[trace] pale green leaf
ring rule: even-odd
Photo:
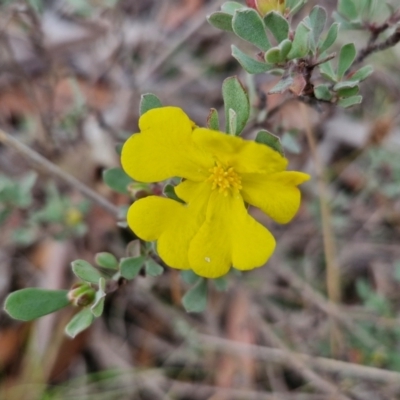
[[[237,46],[232,45],[232,56],[237,60],[244,70],[250,74],[257,74],[266,72],[272,69],[273,66],[267,64],[259,61],[255,60],[244,53],[236,47]]]
[[[184,307],[187,312],[200,312],[204,311],[207,305],[208,288],[207,287],[207,279],[202,278],[189,290],[188,290],[182,299],[182,303]]]
[[[162,104],[158,97],[153,94],[149,93],[141,95],[141,99],[139,108],[140,112],[140,115],[142,115],[148,111],[155,108],[159,108],[162,107]]]
[[[73,317],[64,330],[69,337],[74,338],[80,333],[88,328],[93,322],[95,318],[90,309],[83,309]]]
[[[71,263],[72,269],[74,273],[76,276],[84,281],[97,284],[99,280],[102,276],[100,272],[94,267],[91,264],[84,260],[80,259],[76,260]]]
[[[140,271],[144,265],[146,258],[147,257],[141,256],[139,256],[135,257],[121,258],[120,268],[120,272],[122,277],[128,280],[131,280],[135,278],[140,272]]]
[[[269,13],[264,17],[264,22],[266,26],[271,32],[272,34],[279,43],[288,38],[289,30],[289,24],[287,20],[279,13],[273,11]]]
[[[224,31],[233,32],[232,24],[233,16],[229,14],[222,12],[214,12],[214,13],[207,17],[208,22],[213,26],[216,28]]]

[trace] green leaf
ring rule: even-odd
[[[285,61],[287,57],[290,52],[292,47],[292,43],[290,40],[286,39],[281,42],[279,46],[280,52],[281,61]]]
[[[265,27],[263,21],[258,12],[252,9],[244,9],[242,10],[237,10],[234,15],[232,25],[233,29],[237,36],[253,44],[262,50],[267,51],[271,46],[266,34]]]
[[[226,291],[228,287],[228,279],[225,277],[227,276],[225,276],[215,279],[212,280],[215,286],[218,291]]]
[[[107,169],[103,171],[103,180],[106,184],[108,186],[116,192],[124,194],[128,194],[128,185],[134,181],[120,168],[115,166],[115,168]]]
[[[183,204],[185,204],[185,202],[176,195],[175,188],[174,186],[170,184],[166,184],[163,190],[163,194],[167,197],[174,200],[179,202]]]
[[[93,322],[95,318],[90,309],[83,309],[73,317],[64,330],[69,337],[74,338],[80,333],[88,328]]]
[[[355,72],[347,79],[351,80],[358,81],[360,82],[368,78],[374,71],[373,67],[370,65],[366,65]]]
[[[332,98],[332,94],[330,90],[328,85],[322,84],[315,87],[314,88],[314,93],[316,98],[321,100],[330,101]]]
[[[339,0],[338,5],[338,11],[342,16],[346,17],[350,21],[354,20],[358,20],[359,16],[359,14],[356,6],[353,0]]]
[[[292,45],[292,48],[288,56],[289,59],[301,58],[306,56],[309,50],[309,46],[310,28],[302,21],[297,27]]]
[[[342,89],[346,89],[353,88],[357,86],[358,86],[359,82],[357,81],[344,81],[337,83],[333,88],[334,91],[338,91]]]
[[[207,118],[207,126],[209,129],[219,131],[219,119],[218,112],[215,108],[211,108],[210,111],[210,112]]]
[[[223,4],[222,3],[221,10],[222,12],[230,14],[233,16],[236,10],[242,9],[246,7],[242,4],[234,1],[228,1]]]
[[[293,137],[293,135],[288,132],[285,132],[282,136],[281,143],[284,148],[285,149],[290,152],[294,154],[299,154],[301,151],[301,147],[297,139],[298,138]]]
[[[156,95],[149,93],[141,95],[141,99],[139,108],[140,112],[140,116],[141,116],[149,110],[162,107],[162,104],[160,100]]]
[[[120,270],[121,276],[128,280],[132,280],[133,279],[137,276],[144,265],[146,258],[147,257],[141,256],[137,256],[139,257],[134,257],[122,258],[121,261],[120,266]]]
[[[12,293],[6,298],[4,308],[5,310],[12,318],[24,321],[30,321],[43,316],[59,310],[69,305],[69,301],[67,297],[68,291],[64,290],[49,290],[33,288],[28,288],[19,290]]]
[[[354,96],[358,94],[360,89],[358,85],[357,86],[349,88],[346,87],[336,91],[339,97],[341,97],[345,98]]]
[[[112,254],[107,252],[101,252],[96,254],[95,259],[96,264],[101,267],[113,270],[118,270],[118,261],[116,257]]]
[[[80,259],[76,260],[71,263],[72,269],[75,275],[82,280],[90,283],[94,283],[97,284],[99,280],[102,276],[100,272],[94,267],[91,264],[84,260]]]
[[[182,270],[181,272],[181,276],[185,283],[192,285],[196,283],[200,277],[191,270]]]
[[[207,17],[208,22],[213,26],[216,28],[224,31],[233,32],[232,24],[233,16],[229,14],[222,12],[214,12],[214,13]]]
[[[271,32],[272,34],[279,43],[288,38],[289,30],[289,24],[287,20],[279,13],[273,11],[269,13],[264,17],[264,22],[266,26]]]
[[[224,102],[226,124],[226,128],[227,133],[232,133],[230,128],[230,115],[232,113],[228,110],[232,109],[236,114],[236,130],[235,134],[238,135],[242,132],[247,122],[250,115],[250,107],[248,95],[244,88],[236,76],[230,77],[224,80],[222,88],[222,94]]]
[[[337,82],[338,79],[334,70],[331,62],[329,61],[319,65],[319,69],[321,74],[324,78],[329,80],[333,82]]]
[[[244,70],[250,74],[256,74],[263,73],[272,69],[272,66],[268,65],[265,63],[255,60],[244,53],[236,47],[237,46],[232,45],[232,56],[237,60]]]
[[[324,40],[320,42],[319,46],[318,47],[319,53],[322,54],[334,44],[337,38],[340,25],[340,24],[336,22],[334,23],[333,23],[329,29],[327,34]]]
[[[283,93],[285,91],[292,85],[294,81],[292,77],[289,76],[280,80],[268,93],[269,94]]]
[[[356,95],[358,96],[355,96],[344,98],[340,100],[339,99],[338,105],[344,108],[346,108],[350,107],[354,105],[360,104],[362,101],[362,96],[360,95]]]
[[[164,271],[164,269],[157,263],[152,259],[150,257],[145,263],[145,267],[146,275],[152,276],[155,277],[161,275]]]
[[[339,57],[338,66],[338,70],[337,74],[340,80],[341,79],[342,79],[348,69],[350,68],[354,61],[356,57],[356,49],[354,43],[349,43],[341,47]]]
[[[278,47],[274,47],[270,49],[265,53],[265,58],[266,62],[272,64],[276,64],[280,62],[281,60],[281,53],[279,48]]]
[[[204,311],[207,305],[207,294],[208,296],[207,279],[201,278],[192,288],[188,290],[182,299],[182,303],[184,307],[187,312],[200,312]]]
[[[255,142],[266,145],[283,156],[284,156],[284,152],[279,138],[271,133],[265,130],[263,130],[258,132],[256,137]]]
[[[286,4],[288,9],[290,9],[289,16],[292,16],[296,14],[307,2],[307,0],[287,0]]]
[[[104,307],[105,295],[106,297],[105,289],[105,285],[106,283],[104,278],[100,278],[99,283],[99,287],[97,291],[96,292],[94,304],[92,305],[90,309],[92,313],[95,317],[99,317],[102,315]]]
[[[237,116],[236,112],[232,109],[230,107],[229,112],[229,133],[233,135],[236,135],[237,133]]]
[[[310,14],[310,21],[312,30],[311,34],[312,42],[314,46],[314,50],[315,49],[318,43],[320,37],[324,29],[326,22],[327,18],[327,14],[325,9],[324,8],[319,6],[315,6],[312,10]]]

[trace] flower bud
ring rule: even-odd
[[[71,303],[75,306],[84,307],[90,305],[94,301],[96,293],[95,289],[91,287],[88,283],[84,282],[80,282],[73,285],[67,296]]]
[[[286,5],[286,0],[246,0],[246,3],[248,7],[252,8],[257,10],[261,16],[264,16],[268,13],[272,11],[276,11],[282,13],[285,11]]]

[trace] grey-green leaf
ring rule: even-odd
[[[312,31],[311,35],[312,41],[315,49],[326,24],[327,16],[326,10],[322,7],[318,6],[315,6],[312,10],[310,14],[310,20]]]
[[[330,90],[328,85],[322,84],[314,87],[314,93],[316,98],[321,100],[330,101],[332,98],[332,94]]]
[[[121,259],[120,268],[120,272],[122,277],[128,280],[132,280],[133,279],[137,276],[144,265],[146,259],[147,258],[143,256],[140,256],[136,257],[130,257]]]
[[[264,17],[264,22],[266,26],[271,32],[272,34],[279,43],[288,38],[289,30],[289,24],[286,18],[285,18],[279,13],[273,11],[269,13]]]
[[[225,128],[227,133],[231,133],[230,124],[230,108],[236,113],[236,130],[235,134],[238,135],[242,132],[248,120],[250,113],[250,107],[248,95],[240,82],[236,76],[230,77],[224,80],[222,88],[222,93],[224,102],[226,126]]]
[[[321,54],[323,53],[331,47],[335,42],[337,38],[340,25],[340,24],[336,22],[334,23],[333,23],[329,29],[327,34],[324,40],[320,42],[320,44],[318,47],[319,53]]]
[[[233,32],[232,24],[233,16],[229,14],[222,12],[214,12],[214,13],[207,17],[208,22],[213,26],[216,28],[224,31]]]
[[[236,135],[237,133],[237,116],[236,112],[232,109],[230,107],[229,112],[229,133],[233,135]]]
[[[181,272],[181,276],[185,283],[192,285],[196,283],[200,278],[200,277],[191,270],[182,270]]]
[[[51,313],[63,308],[69,305],[69,301],[67,297],[68,291],[64,290],[49,290],[34,288],[28,288],[16,291],[10,294],[6,299],[4,307],[5,310],[12,318],[24,321],[30,321]]]
[[[292,45],[292,48],[288,55],[289,59],[301,58],[307,55],[309,50],[309,46],[310,28],[302,21],[297,27]]]
[[[341,47],[339,57],[337,74],[340,80],[341,79],[342,79],[348,69],[350,68],[354,61],[356,56],[356,49],[354,43],[349,43]]]
[[[266,62],[272,64],[276,64],[280,62],[281,60],[281,52],[279,48],[278,47],[274,47],[270,49],[265,53],[265,58]]]
[[[268,93],[271,94],[282,93],[286,91],[293,83],[294,82],[293,78],[289,76],[280,80]]]
[[[255,60],[244,53],[236,47],[237,46],[232,45],[232,56],[237,60],[244,70],[250,74],[257,74],[266,72],[272,69],[272,66],[262,62]]]
[[[152,276],[154,277],[158,276],[162,274],[164,270],[161,266],[152,259],[148,259],[145,263],[145,267],[146,275]]]
[[[267,146],[281,154],[284,157],[284,153],[283,148],[280,141],[278,137],[269,132],[265,130],[263,130],[258,132],[255,141],[258,143],[263,144]]]
[[[104,278],[100,278],[99,283],[99,287],[96,293],[94,304],[92,305],[90,309],[92,313],[95,317],[99,317],[101,316],[103,312],[106,293],[105,292],[105,280]]]
[[[80,333],[88,328],[93,322],[95,318],[90,309],[83,309],[73,317],[64,330],[69,337],[73,338]]]
[[[351,21],[353,20],[357,20],[359,17],[358,11],[356,6],[353,0],[339,0],[338,5],[338,12],[349,20]]]
[[[218,291],[226,291],[228,287],[228,280],[226,276],[222,276],[222,277],[215,279],[213,279],[213,282],[215,286]]]
[[[353,88],[357,86],[358,86],[359,82],[357,81],[343,81],[338,83],[333,87],[334,92],[335,91],[337,91],[343,89]]]
[[[360,87],[357,85],[353,87],[347,87],[337,90],[337,93],[339,97],[348,98],[348,97],[352,97],[358,94]]]
[[[339,100],[338,105],[344,108],[346,108],[350,107],[354,105],[360,104],[362,101],[362,97],[361,95],[357,95],[355,96],[349,97]]]
[[[96,254],[95,259],[96,264],[101,267],[113,270],[118,270],[118,261],[116,257],[112,254],[107,252],[101,252]]]
[[[128,185],[134,181],[120,168],[115,166],[115,168],[107,169],[103,171],[103,180],[106,184],[108,186],[116,192],[124,194],[128,194]]]
[[[323,77],[333,82],[337,82],[338,79],[334,70],[331,62],[329,61],[319,65],[320,72]]]
[[[207,305],[207,294],[208,296],[207,279],[201,278],[192,288],[188,290],[182,299],[182,303],[184,307],[187,312],[200,312],[204,311]]]
[[[220,127],[219,126],[219,119],[218,112],[215,108],[211,108],[209,114],[207,118],[207,126],[209,129],[219,131]]]
[[[221,11],[225,13],[231,14],[233,16],[236,10],[245,8],[246,7],[242,4],[238,2],[232,1],[228,1],[221,5]]]
[[[166,184],[163,190],[164,195],[169,198],[179,202],[183,204],[185,204],[185,202],[177,196],[176,191],[175,193],[175,188],[174,186],[170,184]]]
[[[148,111],[155,108],[159,108],[163,106],[159,98],[153,94],[149,93],[141,95],[141,98],[139,110],[140,111],[140,115],[142,115]]]
[[[348,78],[350,80],[360,81],[360,82],[368,78],[374,71],[373,67],[371,65],[367,65],[363,67],[362,67]]]
[[[270,43],[266,34],[265,27],[263,21],[258,12],[253,9],[245,9],[241,10],[237,10],[234,15],[232,25],[233,29],[237,36],[253,44],[262,50],[267,51],[271,47]]]
[[[76,276],[84,281],[97,284],[99,280],[102,276],[100,272],[94,267],[91,264],[84,260],[80,259],[79,259],[77,260],[76,260],[71,263],[72,269],[74,273]]]

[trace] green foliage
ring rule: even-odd
[[[233,32],[232,24],[233,16],[229,14],[222,12],[216,12],[212,14],[207,18],[207,19],[210,24],[216,28],[226,31],[231,32]]]
[[[222,94],[224,102],[226,125],[226,132],[235,135],[240,135],[244,128],[250,116],[250,106],[247,93],[240,82],[237,77],[229,77],[223,83],[222,90]],[[231,110],[235,113],[234,115]]]
[[[116,257],[112,254],[107,252],[100,252],[102,253],[97,253],[95,257],[95,261],[98,266],[108,269],[114,270],[118,270],[118,261]]]
[[[187,312],[200,312],[204,311],[207,305],[207,297],[208,293],[207,284],[207,279],[200,278],[194,286],[189,290],[186,293],[182,299],[182,303],[184,307]]]
[[[12,318],[24,321],[30,321],[59,310],[69,305],[69,301],[66,290],[49,290],[33,288],[25,288],[11,293],[7,298],[5,302],[4,309]]]
[[[106,184],[108,186],[115,191],[119,193],[125,194],[129,194],[128,186],[134,182],[120,167],[116,167],[114,168],[107,169],[103,171],[103,180]]]
[[[290,29],[288,21],[279,13],[272,11],[265,16],[264,19],[265,26],[269,29],[274,37],[277,41],[279,43],[288,38],[289,30]]]
[[[330,27],[326,35],[325,39],[320,41],[320,43],[318,47],[320,54],[322,54],[330,48],[336,41],[338,35],[339,27],[340,27],[339,23],[333,23]]]
[[[143,256],[139,256],[137,257],[133,257],[123,258],[122,257],[120,266],[121,276],[129,280],[133,279],[137,276],[144,265],[146,259],[147,258]]]
[[[174,186],[171,184],[166,184],[163,190],[163,194],[167,197],[174,200],[179,202],[183,204],[185,204],[185,202],[177,196]]]
[[[218,112],[216,109],[212,108],[211,107],[210,112],[207,118],[207,127],[210,129],[218,131],[220,130],[219,119]]]
[[[73,272],[77,277],[86,282],[93,283],[98,283],[100,278],[102,278],[102,276],[100,272],[94,267],[91,264],[84,260],[76,260],[71,263],[71,264]]]
[[[232,22],[232,26],[234,31],[236,35],[245,40],[253,44],[261,50],[266,51],[271,47],[271,45],[267,36],[264,23],[258,12],[252,9],[244,9],[236,11]]]
[[[255,141],[258,143],[264,144],[265,145],[284,156],[284,152],[279,138],[271,133],[265,130],[258,132]]]
[[[310,47],[309,43],[310,41],[310,37],[311,29],[303,22],[301,22],[296,29],[294,38],[291,50],[287,57],[290,59],[305,57],[308,53]]]
[[[88,328],[93,322],[95,318],[92,312],[88,309],[83,309],[75,315],[67,325],[65,330],[66,334],[72,338],[76,337],[80,333]]]
[[[152,109],[162,107],[162,103],[156,95],[149,93],[141,95],[141,99],[139,108],[140,110],[140,115],[142,115],[146,112]]]
[[[145,269],[146,275],[152,276],[155,277],[160,276],[163,272],[164,270],[162,266],[161,266],[157,263],[151,258],[148,258],[145,262]]]
[[[272,69],[272,66],[262,62],[255,60],[244,53],[236,47],[237,46],[232,45],[232,56],[236,59],[246,72],[250,74],[257,74],[261,73],[266,72]]]

